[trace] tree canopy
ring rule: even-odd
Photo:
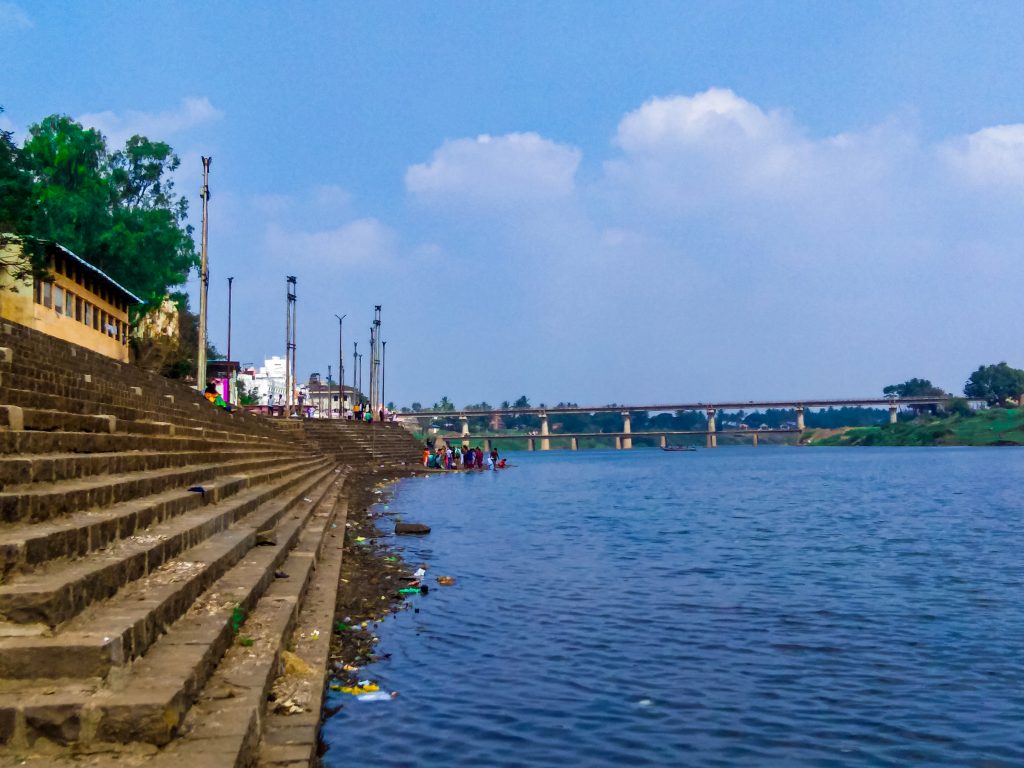
[[[1024,392],[1024,370],[1012,368],[1005,361],[994,365],[981,366],[971,374],[964,387],[964,393],[968,398],[983,399],[990,405],[1001,405],[1012,399],[1019,402]]]
[[[175,196],[172,175],[181,163],[168,144],[136,135],[129,139],[123,149],[110,152],[101,132],[87,128],[65,115],[52,115],[31,126],[23,147],[19,151],[8,132],[0,134],[0,230],[30,238],[54,241],[65,246],[153,305],[186,280],[190,268],[198,264],[191,226],[187,225],[187,199]]]
[[[930,380],[917,378],[912,378],[900,384],[889,385],[883,388],[883,394],[887,396],[913,397],[943,396],[947,394],[944,390],[933,385]]]
[[[25,165],[24,159],[14,140],[12,132],[0,130],[0,250],[6,245],[9,239],[5,236],[29,233],[35,229],[38,209],[34,195],[32,177]],[[4,258],[0,263],[0,267],[8,269],[19,279],[31,273],[32,267],[41,268],[43,251],[39,249],[29,249],[29,257],[36,256],[28,266],[18,257]]]

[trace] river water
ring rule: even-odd
[[[379,626],[380,650],[391,658],[366,668],[364,674],[401,695],[390,701],[364,702],[332,692],[330,705],[345,705],[325,724],[326,765],[429,766],[1023,766],[1024,762],[1024,511],[1020,492],[1024,449],[823,449],[727,447],[690,453],[591,451],[511,454],[515,467],[504,471],[404,479],[395,488],[389,511],[434,527],[429,537],[397,540],[409,563],[429,563],[431,592],[411,599],[416,606]],[[457,577],[453,588],[432,586],[441,574]]]

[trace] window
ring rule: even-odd
[[[38,278],[34,278],[34,301],[37,305],[42,303],[42,284]]]
[[[74,311],[74,304],[75,296],[69,291],[65,289],[65,315],[70,318],[73,317]]]
[[[91,326],[93,322],[94,309],[92,304],[87,301],[83,301],[84,307],[83,321],[86,326]]]
[[[100,319],[101,312],[98,308],[94,308],[92,320],[92,326],[95,331],[100,329]]]
[[[75,296],[75,318],[77,322],[82,322],[83,318],[83,300],[79,297]]]
[[[64,311],[64,294],[62,288],[57,285],[53,285],[53,297],[54,309],[58,315],[63,315]]]
[[[53,306],[52,295],[53,285],[49,282],[43,282],[42,287],[42,302],[45,307],[50,308]]]

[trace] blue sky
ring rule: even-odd
[[[373,304],[382,304],[388,351],[387,400],[431,403],[446,394],[458,404],[516,398],[587,403],[866,395],[915,375],[957,391],[972,369],[1001,359],[1024,367],[1020,326],[1024,230],[1024,7],[1018,3],[518,2],[348,3],[28,2],[0,2],[0,122],[19,133],[45,115],[61,111],[99,128],[116,144],[135,131],[169,142],[183,158],[177,189],[189,196],[198,228],[200,154],[211,154],[211,333],[222,350],[226,340],[226,277],[235,276],[233,357],[257,362],[284,349],[284,276],[298,275],[300,373],[337,368],[337,314],[345,314],[346,368],[355,338],[365,352]]]

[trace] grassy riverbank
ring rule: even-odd
[[[851,428],[836,434],[829,434],[819,439],[812,435],[805,441],[812,445],[837,446],[927,446],[950,445],[973,446],[1004,445],[1024,445],[1024,409],[992,409],[978,412],[968,416],[959,415],[878,426]]]

